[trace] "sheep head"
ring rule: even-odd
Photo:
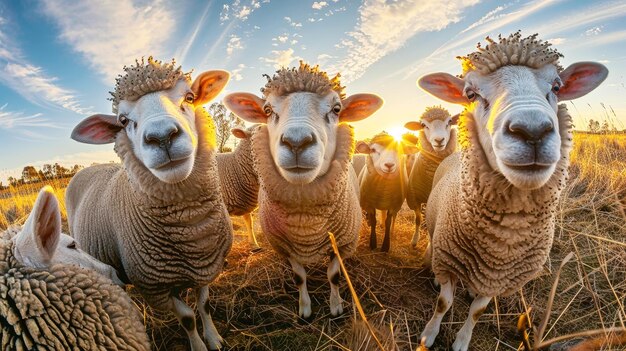
[[[520,40],[519,32],[497,42],[488,38],[490,45],[464,57],[460,57],[463,63],[464,72],[459,78],[446,73],[429,74],[419,79],[418,83],[421,88],[445,101],[462,105],[475,121],[479,141],[492,169],[501,172],[513,186],[522,189],[534,189],[542,187],[551,177],[561,156],[561,140],[558,128],[557,105],[559,101],[569,100],[583,96],[596,88],[607,77],[608,69],[597,62],[576,62],[563,71],[558,62],[560,54],[549,48],[550,44],[537,39],[535,35]]]
[[[398,141],[391,135],[384,133],[379,133],[368,142],[362,141],[357,142],[356,151],[359,153],[368,155],[376,172],[381,176],[387,178],[396,178],[404,168],[401,167],[403,154],[413,154],[419,151],[417,147],[402,140]]]
[[[451,116],[447,110],[439,106],[435,106],[433,107],[428,107],[421,117],[419,121],[410,121],[405,124],[405,128],[414,131],[420,131],[424,138],[432,147],[436,151],[443,151],[450,140],[450,137],[452,126],[457,124],[459,115]]]
[[[372,94],[357,94],[344,98],[338,76],[331,79],[316,66],[312,67],[301,62],[299,68],[281,69],[271,78],[263,89],[263,98],[247,93],[233,93],[226,96],[224,102],[227,107],[241,118],[249,122],[267,124],[270,150],[274,162],[283,178],[292,184],[307,184],[328,171],[336,150],[337,127],[339,123],[356,121],[367,118],[382,106],[382,98]]]
[[[147,64],[143,61],[137,61],[137,65],[124,68],[126,75],[118,77],[116,89],[113,93],[113,110],[115,115],[98,114],[87,118],[77,125],[72,133],[72,138],[78,141],[91,144],[113,143],[120,132],[126,134],[136,157],[149,171],[161,181],[172,184],[185,180],[193,170],[198,143],[197,118],[206,118],[203,113],[196,113],[198,109],[218,95],[229,80],[228,72],[218,70],[201,73],[192,83],[189,74],[183,74],[180,67],[175,68],[175,62],[164,64],[149,57]]]

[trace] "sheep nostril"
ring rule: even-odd
[[[303,137],[294,137],[283,134],[281,138],[281,144],[289,148],[293,152],[297,152],[306,148],[311,145],[315,144],[315,139],[312,133]]]
[[[384,164],[387,169],[391,169],[396,165],[393,163],[386,163]]]

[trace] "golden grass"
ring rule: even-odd
[[[496,299],[488,308],[475,328],[470,350],[519,350],[523,344],[516,327],[519,315],[531,309],[529,319],[535,327],[541,325],[557,270],[566,256],[573,251],[573,259],[563,266],[543,336],[544,341],[568,334],[597,329],[624,328],[626,319],[626,135],[604,135],[576,134],[569,182],[561,201],[552,251],[543,273],[514,296]],[[311,323],[300,320],[297,315],[298,295],[289,265],[272,251],[263,235],[259,234],[262,251],[253,253],[245,238],[245,228],[240,218],[233,218],[237,239],[228,257],[228,265],[220,276],[212,283],[210,300],[213,304],[213,318],[229,350],[379,350],[367,327],[358,316],[345,282],[341,282],[341,294],[344,299],[344,315],[330,319],[328,300],[330,292],[326,276],[326,262],[308,268],[308,285],[312,301],[313,317]],[[399,213],[389,255],[370,251],[368,245],[369,229],[364,221],[357,253],[344,262],[365,313],[386,350],[416,350],[419,342],[419,334],[431,315],[438,291],[433,285],[432,273],[422,266],[421,256],[428,240],[423,237],[415,251],[409,247],[413,228],[413,213],[406,208]],[[149,335],[154,341],[154,350],[186,350],[186,336],[172,315],[153,312],[130,287],[129,292],[143,313]],[[466,317],[471,301],[462,285],[457,291],[454,305],[444,320],[439,337],[431,350],[447,350]],[[33,202],[38,188],[21,192],[18,187],[7,199],[4,191],[0,193],[0,228],[25,216]],[[602,337],[589,348],[579,350],[625,350],[625,345],[606,346]],[[584,339],[578,338],[553,344],[551,350],[565,350]],[[64,184],[53,184],[62,200]],[[185,299],[194,302],[190,293]]]

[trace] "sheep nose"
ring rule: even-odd
[[[434,141],[435,141],[437,145],[442,145],[445,139],[446,138],[435,138]]]
[[[281,144],[289,148],[293,153],[297,153],[305,149],[310,146],[311,146],[315,143],[315,139],[313,134],[301,135],[287,135],[283,134],[281,137]]]
[[[156,146],[163,149],[167,149],[171,144],[173,140],[179,134],[179,130],[175,124],[170,124],[162,127],[146,131],[144,137],[146,144]]]
[[[384,166],[388,169],[392,169],[395,165],[395,163],[384,163]]]
[[[549,134],[554,131],[554,126],[552,122],[547,120],[535,122],[536,123],[528,123],[528,121],[518,120],[510,123],[507,129],[510,134],[522,140],[527,142],[528,144],[533,145],[540,143]]]

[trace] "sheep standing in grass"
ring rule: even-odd
[[[382,245],[381,251],[388,252],[390,247],[390,238],[396,216],[405,200],[407,187],[407,174],[405,164],[405,154],[413,154],[419,150],[414,146],[408,145],[401,141],[397,141],[392,135],[381,133],[372,138],[369,144],[359,140],[356,147],[357,152],[367,155],[366,164],[359,175],[360,193],[360,205],[367,215],[368,222],[371,228],[370,241],[370,248],[375,249],[377,245],[376,234],[376,210],[382,211],[384,215],[385,234]]]
[[[215,128],[210,117],[202,107],[220,92],[230,77],[225,71],[208,71],[200,74],[192,83],[189,74],[184,73],[172,63],[164,64],[149,57],[147,64],[138,61],[136,66],[125,67],[125,75],[118,78],[113,97],[113,110],[116,115],[94,115],[84,120],[74,129],[72,136],[75,140],[92,144],[115,143],[115,149],[123,164],[106,164],[89,167],[76,174],[67,188],[66,197],[68,220],[71,232],[90,254],[116,268],[125,281],[132,283],[152,308],[173,312],[189,336],[192,351],[207,350],[196,329],[194,312],[178,296],[188,288],[199,289],[198,308],[202,320],[204,337],[212,349],[220,348],[222,341],[211,319],[207,285],[221,272],[225,258],[232,244],[232,228],[220,189],[215,152]]]
[[[13,227],[0,234],[0,350],[150,350],[148,339],[138,311],[124,291],[113,283],[121,283],[112,267],[98,261],[79,249],[74,239],[61,233],[61,217],[59,205],[50,186],[41,189],[32,211],[23,227]]]
[[[497,41],[486,38],[490,45],[462,58],[463,74],[460,78],[444,73],[429,74],[419,79],[419,85],[428,92],[446,101],[464,106],[459,125],[461,152],[457,162],[436,184],[427,203],[426,220],[431,240],[432,269],[441,288],[434,315],[421,333],[427,347],[432,345],[439,331],[441,320],[452,304],[456,284],[459,279],[476,296],[470,307],[468,319],[458,333],[452,350],[468,350],[473,328],[492,297],[516,292],[542,269],[551,248],[559,196],[566,183],[569,154],[572,147],[572,119],[564,105],[557,106],[559,101],[577,98],[593,90],[606,78],[608,71],[601,63],[576,62],[563,71],[558,62],[561,55],[534,35],[524,38],[518,32]]]
[[[382,100],[373,94],[358,94],[345,98],[338,76],[331,79],[317,68],[301,63],[299,68],[279,70],[262,89],[263,99],[248,93],[233,93],[225,97],[225,105],[242,119],[254,123],[265,123],[252,138],[253,154],[261,186],[259,196],[259,218],[264,234],[277,252],[288,259],[295,273],[295,281],[299,288],[299,315],[305,319],[311,316],[311,303],[306,284],[306,272],[303,265],[317,263],[332,252],[328,232],[334,233],[342,256],[349,257],[356,249],[361,222],[361,214],[359,207],[357,180],[350,163],[355,144],[352,127],[346,123],[367,118],[382,105]],[[339,272],[339,260],[332,255],[327,274],[331,286],[330,305],[331,314],[335,316],[343,312],[338,286]]]
[[[254,169],[251,144],[251,138],[253,134],[260,126],[254,125],[247,129],[236,127],[231,130],[232,134],[241,140],[237,147],[233,152],[227,153],[218,153],[217,157],[218,171],[222,193],[229,214],[233,216],[242,216],[244,220],[248,234],[249,243],[256,249],[260,248],[257,241],[254,233],[251,213],[258,207],[258,198],[259,186],[258,175]]]
[[[409,173],[408,189],[407,196],[407,203],[411,209],[415,212],[415,231],[411,243],[412,247],[416,247],[419,240],[420,226],[420,213],[422,205],[426,203],[430,194],[433,183],[433,178],[439,164],[456,150],[457,141],[456,130],[451,127],[457,124],[459,115],[451,116],[447,109],[437,106],[427,108],[418,121],[413,121],[405,123],[405,128],[414,131],[419,131],[419,136],[418,138],[421,149]]]

